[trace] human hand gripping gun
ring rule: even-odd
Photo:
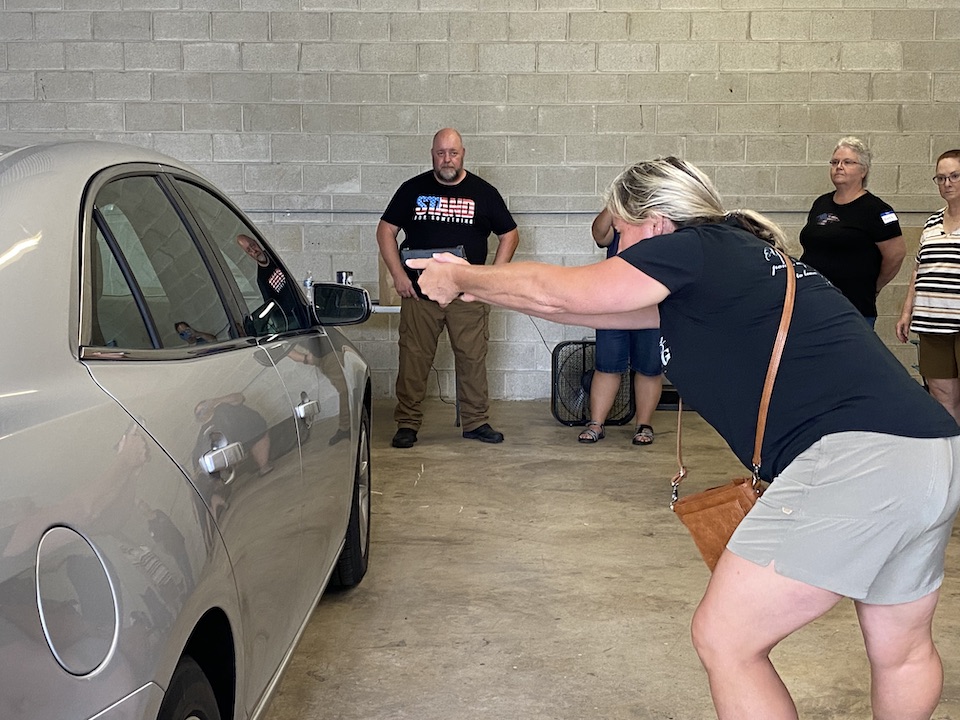
[[[418,291],[443,306],[447,305],[455,299],[460,298],[466,301],[470,301],[474,298],[463,293],[454,288],[448,287],[442,289],[436,284],[437,278],[435,274],[429,275],[431,289],[427,290],[420,286],[420,278],[428,265],[435,267],[450,263],[468,264],[462,245],[454,248],[441,248],[425,250],[401,251],[410,253],[410,255],[401,254],[405,266],[416,272]],[[446,253],[451,257],[433,257]]]
[[[427,249],[418,249],[404,248],[400,250],[401,259],[404,266],[415,270],[418,277],[422,273],[422,269],[412,268],[408,263],[409,260],[422,259],[432,259],[435,254],[444,253],[449,253],[457,257],[465,258],[465,252],[463,244],[453,247]]]

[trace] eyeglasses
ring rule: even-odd
[[[845,159],[839,160],[835,159],[831,159],[829,162],[830,166],[835,167],[842,165],[845,169],[853,166],[863,164],[858,161],[850,159]]]
[[[960,179],[960,172],[954,172],[947,175],[936,175],[932,178],[934,182],[938,185],[944,185],[948,180],[952,183],[957,183]]]

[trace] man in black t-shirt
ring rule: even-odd
[[[268,313],[271,318],[282,318],[277,329],[282,331],[308,327],[307,317],[302,303],[293,284],[284,270],[274,261],[254,238],[240,233],[235,239],[242,250],[257,263],[257,284],[265,302],[273,300],[280,311]]]
[[[444,307],[422,296],[416,284],[417,273],[403,266],[399,249],[435,250],[462,246],[470,264],[485,264],[488,250],[487,241],[492,232],[499,240],[493,264],[510,262],[519,242],[518,228],[497,188],[463,168],[465,153],[459,132],[445,127],[434,136],[432,150],[432,170],[409,179],[400,186],[384,212],[376,231],[379,250],[401,300],[399,336],[399,366],[396,387],[397,404],[394,415],[398,428],[391,445],[400,448],[413,447],[423,418],[421,406],[441,331],[446,327],[455,358],[457,389],[464,437],[488,443],[502,443],[503,435],[488,424],[488,389],[486,369],[489,306],[482,303],[467,303],[457,300]],[[405,233],[400,249],[396,243],[401,229]]]

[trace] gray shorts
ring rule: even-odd
[[[937,589],[942,583],[945,551],[960,502],[960,437],[927,439],[907,438],[869,432],[844,432],[826,436],[797,457],[769,487],[732,536],[727,548],[734,554],[764,567],[773,561],[779,574],[859,601],[884,605],[914,601]]]

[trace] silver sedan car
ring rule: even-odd
[[[367,320],[371,302],[362,287],[320,283],[307,292],[291,276],[257,229],[225,195],[187,166],[169,157],[131,146],[91,142],[69,142],[0,151],[0,325],[5,339],[0,359],[0,711],[2,720],[251,719],[260,716],[324,588],[355,586],[367,571],[370,511],[370,374],[366,361],[335,326]]]

